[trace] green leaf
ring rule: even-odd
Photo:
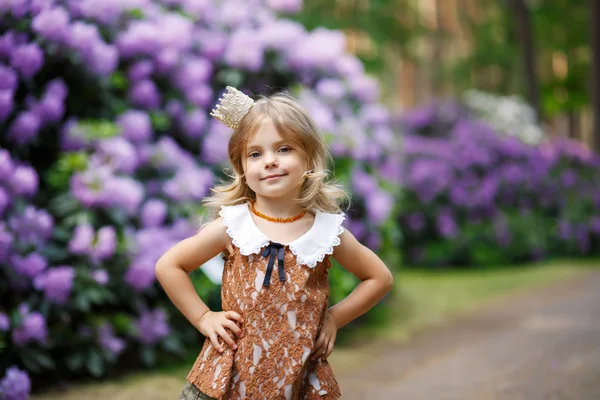
[[[180,340],[175,336],[169,336],[163,340],[162,343],[162,347],[166,350],[179,355],[183,354],[185,350]]]
[[[155,364],[156,360],[156,354],[154,349],[149,347],[145,347],[141,349],[141,358],[145,366],[152,366]]]
[[[90,303],[86,295],[85,294],[80,292],[76,296],[74,300],[76,308],[81,311],[84,312],[88,312],[90,309]]]
[[[109,121],[99,120],[83,120],[78,122],[78,127],[85,139],[89,140],[93,140],[104,139],[117,136],[120,134],[120,127],[113,122]]]
[[[116,71],[111,75],[110,80],[110,85],[116,89],[121,90],[126,90],[128,86],[128,81],[124,74],[120,71]]]
[[[136,8],[129,11],[129,14],[132,19],[144,19],[145,16],[144,15],[143,10],[139,8]]]
[[[152,112],[150,115],[152,123],[153,128],[158,131],[164,131],[168,130],[171,124],[171,121],[167,114],[163,112]]]
[[[104,362],[100,354],[97,350],[89,350],[86,359],[86,367],[92,376],[98,377],[104,374],[105,368]]]
[[[85,357],[84,353],[76,353],[67,357],[66,364],[67,362],[67,366],[71,371],[75,371],[80,369],[83,365],[85,361]]]

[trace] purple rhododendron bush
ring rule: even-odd
[[[172,245],[198,231],[198,218],[205,213],[199,202],[223,175],[230,131],[207,115],[228,84],[249,92],[267,93],[285,89],[300,99],[325,135],[336,161],[336,175],[353,191],[353,205],[345,222],[361,241],[377,251],[396,251],[394,206],[399,167],[399,149],[387,110],[379,102],[378,82],[365,74],[362,64],[346,51],[343,33],[322,28],[310,32],[284,16],[302,8],[302,1],[210,0],[14,0],[0,3],[0,275],[0,399],[23,399],[39,384],[119,372],[125,366],[151,365],[196,349],[202,336],[173,308],[155,280],[154,265],[159,256]],[[198,292],[211,308],[219,306],[219,286],[199,270],[191,275]],[[332,301],[337,302],[353,288],[353,277],[338,267],[331,273]]]
[[[405,131],[402,176],[404,191],[398,219],[403,233],[401,251],[408,264],[428,266],[475,266],[505,264],[558,257],[600,256],[600,157],[577,142],[564,139],[547,139],[534,146],[527,144],[516,133],[500,134],[457,102],[440,101],[433,104],[409,111],[394,119]]]

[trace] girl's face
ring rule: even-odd
[[[249,140],[246,146],[243,165],[247,184],[257,195],[268,197],[276,197],[299,196],[303,177],[306,170],[306,163],[300,150],[294,147],[291,142],[283,139],[278,132],[270,119],[265,119],[256,132]]]

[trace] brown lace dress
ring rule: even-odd
[[[247,202],[236,206],[223,207],[220,214],[232,240],[233,253],[225,257],[221,294],[223,311],[233,310],[244,316],[243,337],[238,339],[228,330],[239,347],[235,351],[218,338],[225,351],[219,354],[208,338],[186,379],[201,392],[216,399],[339,399],[341,393],[330,364],[319,358],[313,361],[309,359],[327,312],[329,292],[328,275],[334,246],[339,244],[344,214],[331,214],[316,210],[313,226],[306,234],[288,245],[273,242],[258,229],[249,212]]]

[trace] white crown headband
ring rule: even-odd
[[[211,111],[210,115],[214,117],[225,125],[233,129],[236,129],[242,119],[248,112],[255,102],[250,97],[233,87],[227,85],[226,92],[218,102],[215,109]]]

